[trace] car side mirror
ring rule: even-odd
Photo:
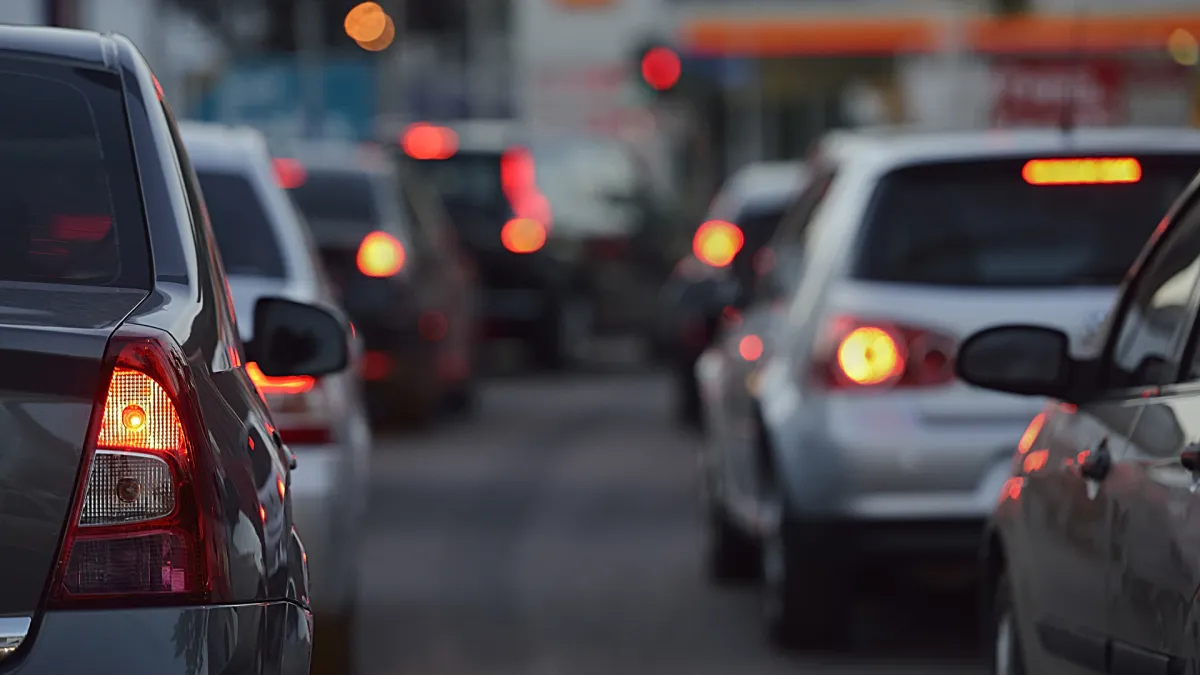
[[[1021,325],[997,326],[975,333],[964,341],[958,351],[955,368],[959,378],[973,385],[992,390],[1016,394],[1048,397],[1070,400],[1072,361],[1069,351],[1069,338],[1063,331],[1046,327]]]
[[[321,376],[344,370],[349,360],[349,330],[344,318],[329,310],[312,305],[279,298],[261,298],[256,304],[254,310],[255,335],[247,350],[251,358],[266,376]]]

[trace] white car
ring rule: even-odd
[[[361,384],[355,368],[317,379],[267,377],[252,362],[246,368],[270,407],[280,435],[297,459],[290,490],[295,526],[303,538],[309,565],[315,630],[320,636],[313,655],[314,671],[349,673],[353,671],[353,639],[360,523],[365,510],[368,469],[372,437],[362,401]],[[249,341],[254,325],[253,309],[258,298],[268,296],[307,302],[338,304],[308,230],[285,191],[278,185],[264,136],[252,129],[184,122],[180,130],[199,181],[226,272],[242,338]]]
[[[709,439],[702,458],[711,531],[710,568],[717,578],[762,574],[766,589],[764,607],[770,633],[782,646],[828,647],[849,637],[856,590],[862,580],[897,576],[906,562],[948,564],[975,571],[985,523],[1011,474],[1012,451],[1044,399],[988,391],[962,383],[953,373],[957,345],[965,336],[995,324],[1047,324],[1082,338],[1111,304],[1130,265],[1171,204],[1200,168],[1200,133],[1186,130],[1111,129],[936,133],[889,131],[836,134],[824,139],[808,163],[813,176],[768,246],[770,263],[760,270],[741,323],[730,325],[696,365]]]

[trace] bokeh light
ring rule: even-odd
[[[392,18],[385,14],[385,23],[383,32],[378,37],[373,40],[367,41],[356,41],[359,47],[365,50],[376,52],[384,50],[391,45],[395,38],[395,27]]]
[[[1172,32],[1168,39],[1167,46],[1168,51],[1175,62],[1184,66],[1195,66],[1200,60],[1200,47],[1195,36],[1186,29],[1179,28]]]
[[[350,38],[361,44],[368,43],[378,40],[384,35],[390,18],[377,2],[363,2],[351,9],[347,14],[344,21],[345,32]]]

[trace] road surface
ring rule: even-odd
[[[670,391],[666,379],[649,373],[495,381],[485,387],[478,416],[467,422],[451,422],[423,436],[381,439],[373,468],[370,519],[362,556],[359,632],[360,669],[364,675],[762,675],[781,673],[979,673],[971,610],[954,604],[934,612],[927,597],[899,592],[863,614],[864,643],[852,655],[784,656],[772,652],[763,639],[756,588],[716,589],[705,582],[700,561],[702,540],[695,488],[695,436],[676,429],[670,422]]]

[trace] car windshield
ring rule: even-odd
[[[0,110],[0,210],[5,216],[0,232],[0,280],[143,287],[150,283],[144,224],[118,78],[101,73],[87,73],[57,66],[5,60],[0,73],[0,87],[9,99]]]
[[[865,280],[965,287],[1117,286],[1167,209],[1200,168],[1200,156],[1139,156],[1142,174],[1137,182],[1089,184],[1034,184],[1023,179],[1024,158],[924,165],[896,170],[881,181],[870,205],[855,268],[856,276]]]
[[[197,169],[197,174],[207,207],[224,268],[228,274],[280,278],[285,278],[285,267],[280,246],[268,216],[264,209],[260,196],[248,178],[242,175]]]
[[[354,170],[309,169],[303,183],[289,191],[299,209],[309,224],[318,243],[323,243],[349,235],[354,238],[360,238],[370,231],[379,227],[386,220],[377,191],[377,183],[370,172]]]

